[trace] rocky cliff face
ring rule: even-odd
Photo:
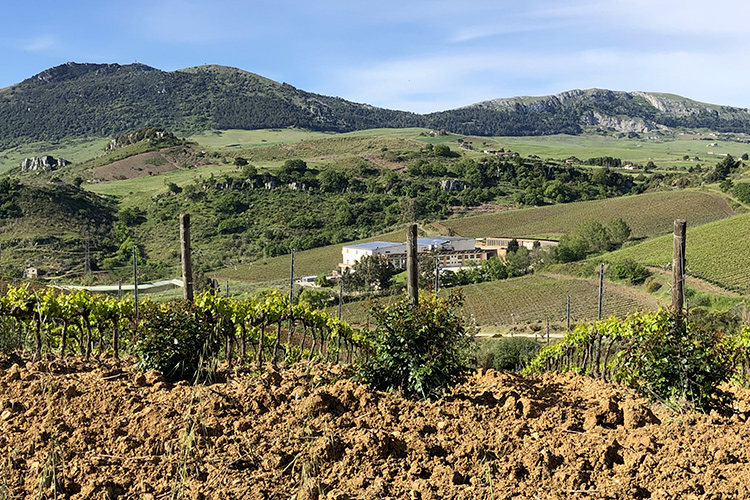
[[[52,155],[44,155],[43,156],[26,158],[21,162],[21,171],[35,171],[40,170],[45,172],[49,172],[68,165],[70,162],[62,158],[55,159]]]

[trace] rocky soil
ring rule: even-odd
[[[17,359],[0,359],[0,499],[136,499],[188,498],[263,499],[277,498],[316,499],[405,498],[511,499],[750,498],[750,395],[739,389],[736,411],[731,415],[675,413],[649,406],[626,389],[579,376],[550,374],[529,378],[495,372],[477,373],[442,401],[415,402],[372,390],[349,380],[345,368],[324,366],[226,373],[218,383],[198,386],[165,383],[158,373],[137,373],[130,364],[109,360],[86,364],[78,361],[30,363]]]

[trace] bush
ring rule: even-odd
[[[213,334],[214,326],[210,318],[199,313],[192,303],[182,300],[175,300],[158,304],[146,301],[142,305],[140,312],[139,336],[134,348],[135,352],[139,359],[137,367],[142,370],[159,370],[168,381],[187,380],[195,380],[208,360],[216,353],[220,344]]]
[[[682,315],[677,315],[661,308],[657,313],[635,314],[623,320],[615,317],[589,324],[580,324],[561,341],[544,348],[524,369],[525,373],[554,369],[618,380],[648,398],[679,409],[690,408],[705,411],[715,408],[724,409],[731,400],[731,396],[721,390],[720,385],[730,380],[736,371],[731,337],[727,337],[713,329],[687,322]]]
[[[611,270],[611,274],[614,279],[619,280],[626,281],[633,285],[637,285],[642,283],[649,277],[650,273],[643,265],[633,260],[629,259],[613,265]]]
[[[654,280],[652,280],[648,282],[646,289],[648,293],[654,293],[660,289],[662,288],[662,284],[658,281]]]
[[[681,317],[662,310],[654,316],[652,321],[644,322],[641,328],[635,329],[625,345],[622,353],[624,362],[619,378],[645,396],[681,407],[687,401],[701,411],[707,411],[712,408],[725,406],[729,400],[729,396],[719,389],[719,385],[730,380],[733,373],[732,358],[720,334],[700,328],[688,323]]]
[[[377,324],[374,334],[372,354],[361,361],[358,370],[361,381],[379,390],[400,390],[410,397],[441,397],[447,389],[462,381],[472,366],[474,340],[467,332],[463,320],[457,311],[464,300],[459,294],[452,293],[446,298],[434,296],[422,297],[418,306],[412,306],[406,297],[392,305],[377,304],[371,307],[371,312]]]

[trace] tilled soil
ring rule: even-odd
[[[491,371],[476,374],[441,401],[416,402],[372,390],[349,380],[345,367],[323,366],[227,373],[219,383],[197,386],[165,383],[158,373],[137,373],[130,364],[107,361],[85,364],[79,361],[27,363],[17,359],[0,361],[0,498],[111,499],[115,498],[318,499],[404,498],[408,499],[695,498],[722,499],[750,497],[750,399],[746,391],[738,390],[737,408],[732,416],[672,413],[647,405],[625,388],[577,376],[552,374],[529,378]]]

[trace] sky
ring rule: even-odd
[[[670,93],[709,103],[750,108],[750,3],[745,0],[592,0],[477,0],[470,2],[435,0],[381,0],[366,2],[355,0],[131,0],[127,2],[27,0],[7,3],[0,38],[0,89],[9,86],[66,61],[128,64],[138,62],[166,71],[208,64],[230,65],[308,91],[381,107],[423,113],[451,109],[490,99],[554,94],[573,89],[604,88],[614,90]]]

